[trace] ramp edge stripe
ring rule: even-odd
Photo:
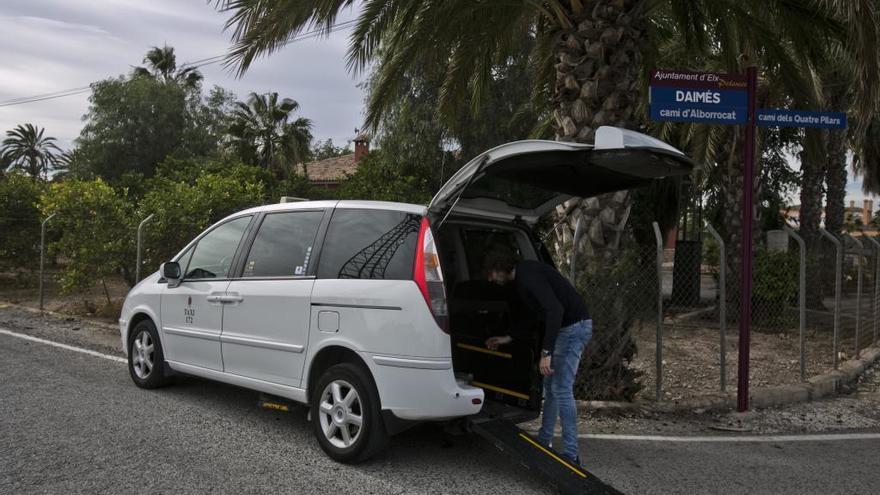
[[[530,437],[523,433],[519,433],[520,437],[549,456],[566,467],[579,476],[586,479],[586,475],[579,470],[575,469],[572,465],[556,455],[552,452],[543,446],[531,439]]]

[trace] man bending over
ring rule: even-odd
[[[573,392],[573,386],[583,349],[592,336],[592,324],[586,304],[573,286],[552,266],[538,261],[528,260],[519,261],[511,250],[499,247],[488,254],[484,264],[489,281],[503,285],[511,283],[527,310],[534,312],[537,319],[543,321],[544,335],[539,366],[543,379],[544,400],[542,422],[538,437],[539,442],[551,446],[557,417],[560,421],[562,429],[562,453],[572,461],[580,464],[577,431],[577,412]],[[486,346],[493,350],[512,341],[512,336],[491,336],[486,342]]]

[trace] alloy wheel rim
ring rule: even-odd
[[[149,331],[142,331],[134,338],[131,356],[132,354],[132,366],[135,373],[138,378],[145,379],[149,376],[153,368],[154,351],[154,347]]]
[[[356,442],[361,434],[363,421],[363,411],[359,395],[353,386],[345,380],[335,380],[326,386],[321,395],[319,406],[319,421],[325,437],[331,444],[338,448],[348,448]]]

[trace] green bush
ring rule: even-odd
[[[47,185],[42,181],[32,179],[22,173],[14,172],[0,176],[0,234],[0,269],[23,268],[35,269],[39,258],[40,225],[42,218],[38,205],[40,197]]]
[[[275,181],[271,188],[269,193],[268,202],[278,202],[282,196],[304,198],[312,200],[320,199],[324,199],[327,195],[317,188],[313,187],[306,176],[301,173],[293,173],[279,181]]]
[[[40,200],[40,209],[43,215],[58,214],[51,220],[51,228],[58,236],[57,240],[49,244],[50,253],[63,259],[64,267],[59,279],[63,293],[87,292],[98,280],[103,280],[110,274],[121,273],[130,284],[133,276],[135,250],[132,226],[132,205],[125,200],[124,192],[118,192],[101,180],[91,181],[71,180],[52,184]]]
[[[797,302],[798,286],[798,260],[794,254],[790,253],[759,250],[754,254],[752,308],[752,319],[754,323],[764,326],[780,326],[786,324],[789,319],[789,308]]]
[[[380,149],[369,153],[359,164],[355,173],[349,176],[338,192],[341,199],[349,199],[391,201],[421,204],[427,204],[431,199],[431,193],[428,178],[412,175],[404,175],[396,164],[386,161],[385,156]]]

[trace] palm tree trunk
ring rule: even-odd
[[[821,156],[817,156],[806,149],[800,153],[800,159],[802,166],[802,180],[801,184],[799,220],[800,234],[804,238],[810,264],[819,268],[807,270],[807,286],[806,302],[809,307],[815,309],[824,309],[822,302],[823,286],[819,259],[821,255],[821,247],[822,239],[819,231],[822,213],[823,181],[825,174],[825,163]],[[821,141],[823,130],[809,129],[806,134],[805,146],[810,146],[811,141]]]
[[[28,172],[31,176],[34,181],[40,180],[40,169],[38,161],[35,156],[31,156],[29,159]]]
[[[839,130],[830,130],[826,139],[827,158],[827,167],[825,172],[826,192],[826,199],[825,222],[826,228],[829,232],[838,233],[843,231],[845,216],[845,200],[847,179],[846,158],[845,131]]]
[[[740,289],[743,240],[743,226],[742,219],[744,159],[743,154],[745,133],[738,127],[732,127],[729,132],[730,137],[724,149],[722,165],[725,171],[721,176],[721,186],[723,202],[722,210],[727,258],[727,285],[726,289],[728,310],[727,314],[730,319],[738,319],[740,306]],[[760,226],[757,203],[759,196],[760,160],[755,160],[752,213],[752,228],[753,250],[760,238]]]
[[[843,231],[845,219],[845,200],[847,180],[845,130],[828,130],[824,138],[825,149],[827,157],[827,166],[825,170],[826,196],[825,227],[829,231],[836,234]],[[849,107],[848,87],[840,84],[829,84],[825,92],[826,107],[830,109],[843,109]],[[825,81],[838,81],[844,79],[839,75],[833,72],[824,76]]]
[[[638,6],[642,3],[632,0],[598,0],[591,2],[566,2],[569,28],[560,29],[555,58],[556,62],[555,105],[554,113],[556,138],[561,141],[592,142],[597,128],[604,125],[634,128],[638,121],[634,107],[640,96],[638,77],[640,46],[645,36],[645,24]],[[628,367],[636,350],[630,331],[632,319],[618,295],[599,308],[593,308],[595,321],[593,341],[586,351],[576,386],[578,397],[586,399],[632,399],[643,386],[636,381],[640,373]],[[626,191],[586,200],[573,200],[565,209],[579,209],[572,217],[572,223],[562,224],[558,237],[571,240],[575,219],[580,216],[585,221],[586,229],[580,249],[597,261],[614,259],[619,253],[621,234],[620,224],[624,223],[631,207],[631,197]],[[589,287],[580,286],[588,301],[593,298]]]
[[[821,145],[822,149],[822,157],[825,161],[824,176],[826,189],[825,226],[826,230],[836,235],[843,233],[845,221],[845,201],[847,177],[846,160],[845,131],[837,130],[822,131]],[[830,293],[834,288],[833,253],[831,246],[825,242],[820,252],[819,275],[822,283],[818,284],[824,293]],[[825,92],[826,107],[830,109],[847,108],[849,103],[846,93],[847,87],[830,85]],[[823,76],[826,81],[837,81],[839,76],[832,72]]]

